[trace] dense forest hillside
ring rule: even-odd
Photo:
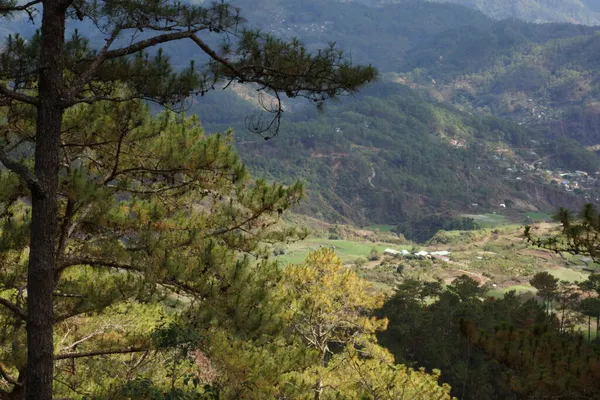
[[[489,45],[482,49],[480,55],[472,50],[478,46],[468,39],[471,34],[451,32],[442,39],[445,43],[454,41],[454,46],[442,48],[440,41],[430,47],[413,50],[406,64],[407,69],[420,66],[408,74],[408,79],[419,84],[432,96],[452,103],[463,109],[480,113],[510,118],[518,122],[547,132],[549,137],[569,136],[590,147],[599,143],[597,124],[598,114],[600,64],[596,55],[600,44],[600,35],[596,34],[548,41],[544,43],[524,43],[502,49],[497,44],[495,53],[492,47],[499,42],[499,35],[487,35]]]
[[[333,221],[396,223],[409,220],[419,221],[432,212],[453,215],[470,211],[493,211],[507,203],[518,210],[551,210],[560,205],[573,206],[594,197],[595,179],[573,182],[567,190],[557,173],[580,170],[592,176],[600,164],[598,157],[572,138],[594,135],[595,128],[574,135],[548,135],[547,125],[524,123],[516,117],[512,123],[492,117],[513,117],[493,106],[489,88],[481,83],[481,93],[462,89],[458,83],[462,76],[490,69],[495,80],[501,78],[499,63],[524,63],[532,49],[550,47],[555,43],[578,43],[596,38],[594,28],[565,24],[538,25],[516,21],[494,21],[477,11],[450,4],[399,4],[376,8],[355,3],[313,2],[294,3],[274,0],[255,3],[248,16],[251,21],[276,34],[297,35],[311,48],[326,45],[325,39],[337,41],[350,50],[353,59],[374,64],[383,73],[379,83],[365,90],[362,95],[327,106],[324,114],[288,101],[280,136],[267,142],[246,132],[244,124],[246,116],[256,114],[258,101],[249,91],[220,91],[198,99],[191,109],[211,131],[235,126],[242,157],[258,175],[289,182],[300,178],[307,183],[307,199],[298,210]],[[527,85],[534,90],[546,93],[546,86],[559,84],[550,73],[535,81],[517,72],[503,78],[512,85]],[[592,46],[574,46],[580,57],[588,57],[586,66],[594,63]],[[557,103],[544,113],[549,121],[564,113]],[[563,55],[552,65],[566,64],[570,57]],[[540,61],[544,68],[553,68]]]
[[[250,24],[275,35],[300,38],[309,49],[322,48],[333,42],[346,49],[354,62],[373,64],[381,73],[380,83],[360,96],[327,107],[323,115],[299,102],[284,100],[286,111],[278,139],[267,142],[246,132],[247,117],[258,115],[261,102],[254,91],[235,86],[233,91],[218,91],[194,100],[187,112],[197,113],[202,124],[212,131],[235,127],[238,147],[245,161],[258,175],[287,182],[300,179],[306,182],[307,199],[298,210],[336,221],[396,223],[419,218],[434,211],[454,216],[477,207],[482,211],[494,211],[502,203],[519,210],[550,210],[561,205],[574,205],[597,197],[595,179],[563,179],[560,173],[583,171],[591,178],[600,165],[600,159],[588,147],[597,144],[596,111],[596,28],[570,24],[533,24],[515,20],[497,21],[478,11],[457,5],[422,2],[381,3],[379,7],[358,2],[261,0],[238,0],[233,3],[241,8]],[[189,54],[196,54],[194,42],[164,47],[178,67],[187,65]],[[15,25],[20,30],[31,29],[25,21]],[[217,44],[217,38],[208,36],[207,43]],[[509,118],[511,123],[490,117]],[[80,31],[89,29],[78,23]]]
[[[567,138],[561,145],[549,143],[540,133],[497,118],[473,116],[442,103],[432,103],[407,86],[383,81],[367,89],[359,96],[327,107],[326,112],[321,113],[311,108],[297,108],[284,118],[278,138],[267,141],[245,132],[243,124],[237,126],[237,145],[249,166],[259,175],[289,183],[298,178],[307,183],[308,198],[298,210],[330,221],[364,223],[369,221],[383,223],[417,220],[428,214],[462,212],[476,210],[499,210],[502,203],[520,210],[552,209],[563,204],[577,205],[584,197],[558,188],[547,179],[545,169],[564,167],[593,171],[599,167],[597,156]],[[210,114],[215,112],[215,103],[236,105],[235,95],[223,96],[234,100],[216,100],[217,96],[193,107],[205,120],[211,122]],[[540,158],[544,158],[548,152],[557,152],[558,156],[533,165]],[[206,127],[215,131],[226,126],[214,121]]]

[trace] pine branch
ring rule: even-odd
[[[10,384],[11,384],[18,387],[22,387],[23,385],[22,383],[18,382],[18,380],[11,377],[8,374],[4,369],[4,367],[2,363],[0,363],[0,376],[6,381]]]
[[[26,320],[27,315],[26,314],[22,309],[6,299],[0,297],[0,305],[2,305],[13,312],[14,314],[24,320]]]
[[[99,356],[121,354],[136,353],[140,352],[144,352],[149,350],[148,348],[140,347],[130,347],[126,348],[111,350],[103,350],[91,352],[82,352],[84,353],[75,352],[65,353],[56,355],[53,359],[57,360],[72,359],[94,357]]]
[[[72,266],[85,265],[105,267],[137,272],[143,272],[143,269],[130,264],[120,263],[115,261],[92,258],[93,257],[70,257],[63,260],[63,261],[57,264],[57,270],[60,271]]]
[[[120,101],[113,97],[103,97],[99,96],[89,97],[77,100],[77,96],[83,91],[85,87],[92,79],[95,73],[105,61],[134,54],[157,45],[187,38],[205,28],[198,28],[188,31],[179,31],[158,35],[148,39],[139,41],[128,46],[113,50],[107,50],[117,37],[119,30],[114,30],[104,47],[97,56],[82,60],[80,61],[91,63],[87,70],[83,72],[72,89],[67,93],[66,100],[66,107],[80,103],[86,103],[91,104],[95,102],[103,100],[114,101]],[[121,101],[127,101],[142,97],[140,96],[134,96]]]
[[[0,85],[0,95],[4,95],[5,97],[32,105],[37,106],[39,103],[39,99],[35,97],[26,95],[15,91],[10,89],[3,85]]]
[[[232,64],[227,60],[221,57],[215,52],[195,34],[192,34],[188,37],[193,41],[209,56],[215,61],[216,61],[225,67],[230,70],[233,75],[238,77],[242,77],[241,72]]]
[[[96,71],[105,60],[105,56],[109,49],[120,32],[120,29],[115,29],[111,35],[106,41],[105,45],[96,58],[91,63],[87,70],[81,74],[75,83],[72,89],[67,93],[67,98],[72,98],[76,97],[82,91],[85,86],[90,80]]]
[[[13,12],[24,11],[28,11],[29,8],[42,2],[41,0],[34,0],[30,2],[22,5],[4,6],[0,6],[0,14],[7,14]]]
[[[45,196],[45,191],[35,176],[28,168],[17,161],[8,156],[1,148],[0,150],[0,161],[6,168],[15,173],[19,175],[27,185],[33,194]]]
[[[212,231],[207,234],[207,237],[217,236],[231,232],[235,230],[240,229],[244,226],[255,220],[261,216],[268,211],[273,209],[276,203],[277,202],[273,202],[266,205],[262,207],[256,212],[249,217],[242,221],[234,225],[229,227],[225,227],[218,229]]]

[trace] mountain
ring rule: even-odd
[[[374,223],[396,224],[402,221],[417,221],[433,212],[450,214],[501,211],[501,203],[516,211],[551,210],[563,205],[578,206],[583,204],[585,192],[579,195],[554,186],[546,168],[567,167],[594,171],[600,167],[597,156],[574,141],[566,139],[560,143],[550,143],[539,133],[498,118],[477,116],[462,112],[444,103],[433,103],[407,86],[389,81],[383,81],[366,89],[358,96],[328,106],[324,114],[310,107],[298,108],[284,118],[279,136],[267,142],[245,131],[243,123],[205,124],[209,130],[221,130],[233,124],[237,132],[237,146],[245,161],[257,175],[289,183],[296,179],[304,180],[307,188],[307,199],[297,211],[333,222]],[[208,102],[223,103],[215,97],[197,105],[194,110],[204,122],[215,106]],[[561,156],[539,163],[551,152],[558,152]],[[219,96],[236,96],[222,92]]]
[[[505,0],[501,1],[493,0],[420,0],[428,2],[456,4],[480,11],[495,19],[518,19],[536,23],[559,22],[566,22],[575,24],[600,25],[600,1],[596,0]],[[405,3],[411,0],[355,0],[359,2],[373,6],[397,3]]]
[[[431,46],[414,50],[407,58],[405,69],[410,72],[401,76],[417,84],[434,98],[452,103],[463,110],[504,117],[546,132],[548,138],[567,136],[576,139],[586,146],[594,146],[600,143],[600,132],[598,128],[600,113],[600,61],[596,56],[600,50],[600,33],[547,41],[541,43],[523,42],[518,45],[504,47],[497,45],[499,36],[478,34],[486,39],[487,46],[478,47],[464,34],[454,31],[431,41]],[[442,46],[451,41],[453,46]]]
[[[267,142],[246,132],[245,118],[260,111],[255,91],[236,86],[195,99],[189,111],[196,113],[210,132],[235,127],[238,149],[256,175],[288,182],[298,179],[306,181],[307,199],[297,211],[336,222],[397,224],[408,221],[421,221],[424,216],[435,213],[454,218],[466,213],[539,210],[551,211],[560,206],[575,206],[600,196],[594,173],[600,168],[600,160],[591,147],[600,142],[595,124],[595,100],[600,86],[595,76],[597,28],[571,24],[533,24],[515,20],[497,21],[477,11],[454,4],[411,2],[374,6],[357,2],[268,0],[234,0],[233,5],[240,7],[250,26],[285,37],[298,37],[311,49],[323,47],[333,41],[346,50],[355,63],[370,63],[382,71],[382,80],[353,98],[327,104],[322,114],[303,102],[285,100],[286,109],[279,137]],[[176,63],[184,66],[196,49],[192,42],[164,48]],[[565,115],[571,115],[568,126],[579,126],[560,135],[552,127],[559,126]],[[506,111],[499,106],[515,95],[522,104]],[[573,81],[585,88],[567,96]],[[77,27],[85,33],[85,22]],[[208,32],[207,42],[215,43]]]
[[[551,211],[560,206],[575,206],[596,197],[598,190],[593,173],[599,169],[599,159],[577,135],[554,135],[532,118],[525,122],[510,115],[497,113],[482,103],[490,100],[488,85],[483,84],[479,94],[459,86],[465,77],[489,70],[490,75],[522,90],[542,91],[558,82],[551,74],[535,79],[518,69],[504,76],[499,65],[528,64],[527,57],[535,58],[538,49],[552,47],[553,43],[571,43],[589,61],[580,67],[594,69],[594,46],[576,45],[596,38],[595,28],[566,24],[534,24],[515,21],[495,21],[479,12],[450,4],[408,3],[375,8],[353,3],[317,2],[292,2],[270,0],[255,3],[248,16],[251,22],[277,34],[290,35],[295,32],[310,47],[322,46],[328,38],[349,49],[356,62],[370,62],[384,72],[382,80],[355,98],[327,105],[324,115],[295,103],[289,106],[278,138],[267,142],[245,133],[243,118],[254,105],[232,92],[218,92],[199,100],[193,109],[210,130],[235,126],[239,139],[238,146],[246,161],[256,174],[287,182],[300,178],[307,183],[307,199],[299,211],[325,219],[340,222],[397,224],[402,221],[419,220],[431,213],[458,214],[500,210],[501,203],[516,211],[539,210]],[[557,74],[570,58],[566,55],[540,64]],[[549,122],[563,115],[563,108],[553,104],[541,106]],[[568,171],[586,173],[591,177],[571,180],[559,175]],[[595,136],[595,130],[586,130],[584,136]]]

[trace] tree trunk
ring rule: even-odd
[[[319,376],[317,382],[315,383],[314,390],[314,400],[320,400],[323,392],[323,387],[322,376]],[[321,365],[323,368],[327,367],[328,361],[327,359],[328,347],[326,343],[320,350]]]
[[[588,342],[587,340],[588,346],[591,342],[591,315],[588,315]]]
[[[322,379],[320,377],[315,385],[314,392],[315,390],[314,399],[315,400],[319,400],[321,399],[321,395],[323,391],[322,383]]]
[[[27,288],[27,339],[28,353],[26,383],[26,400],[52,400],[53,366],[53,325],[54,321],[53,300],[57,222],[57,192],[61,127],[64,109],[62,104],[63,82],[65,15],[67,3],[63,0],[46,0],[43,6],[41,37],[40,70],[36,128],[35,173],[43,192],[39,193],[32,193],[32,216],[30,249]]]

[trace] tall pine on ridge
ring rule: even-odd
[[[0,153],[0,161],[5,167],[19,175],[31,192],[32,213],[27,290],[27,310],[26,315],[28,359],[25,388],[27,399],[52,399],[53,338],[55,274],[62,255],[58,253],[61,233],[58,224],[59,212],[57,198],[64,111],[78,104],[105,101],[126,101],[143,98],[164,103],[177,102],[194,93],[205,93],[216,81],[225,80],[255,83],[279,99],[280,92],[292,97],[306,97],[319,104],[328,98],[352,91],[375,78],[375,71],[370,67],[352,66],[334,46],[311,55],[297,41],[287,42],[240,27],[243,21],[238,12],[227,4],[216,2],[205,6],[172,1],[138,0],[127,1],[36,0],[23,4],[10,0],[1,0],[0,14],[3,18],[27,15],[34,21],[41,14],[41,29],[28,41],[16,35],[9,37],[0,57],[0,104],[12,110],[24,103],[36,108],[34,171],[18,162],[4,145]],[[183,71],[175,71],[161,52],[151,57],[144,52],[161,44],[181,40],[191,41],[211,60],[200,69],[193,63]],[[88,41],[76,32],[70,38],[66,38],[67,25],[76,19],[94,26],[105,41],[101,49],[92,49]],[[231,38],[234,44],[218,49],[211,48],[203,38],[211,32]],[[282,111],[280,102],[270,122],[255,124],[254,129],[260,132],[276,129]],[[115,89],[124,85],[129,89],[119,92]]]

